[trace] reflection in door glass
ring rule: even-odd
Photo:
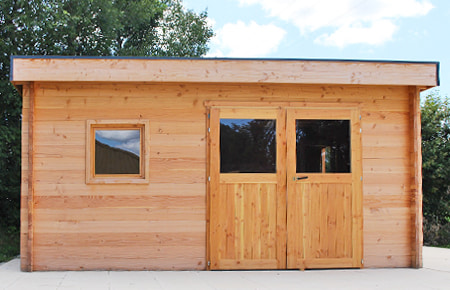
[[[347,173],[351,172],[350,163],[350,127],[349,120],[296,120],[296,143],[297,173],[303,172],[320,173]]]
[[[220,119],[220,173],[276,173],[276,120],[247,119]]]

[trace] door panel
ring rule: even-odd
[[[287,118],[287,152],[288,160],[297,160],[288,164],[287,233],[288,237],[287,248],[287,268],[336,268],[361,267],[362,241],[358,231],[362,231],[361,214],[357,205],[361,201],[360,156],[359,115],[349,110],[341,110],[328,114],[321,110],[307,109],[288,109]],[[297,164],[301,164],[299,153],[297,146],[303,146],[299,140],[309,134],[314,136],[306,142],[308,147],[313,149],[305,149],[309,161],[317,164],[298,165],[304,169],[299,170]],[[336,124],[350,131],[348,135],[350,147],[343,145],[342,136],[329,136],[335,134],[347,134],[336,128]],[[351,166],[343,166],[335,162],[346,162],[346,158],[340,158],[347,155],[345,149],[349,151]],[[350,128],[343,122],[338,120],[350,120]],[[301,130],[297,128],[299,124],[309,124]],[[305,122],[298,122],[298,120],[308,120]],[[317,134],[322,130],[324,135]],[[315,172],[300,172],[303,170]],[[324,122],[321,120],[334,120]]]
[[[236,110],[213,108],[210,112],[210,179],[210,233],[209,237],[210,269],[280,269],[285,268],[286,262],[286,171],[284,166],[285,160],[285,111],[278,109],[262,109]],[[237,158],[228,150],[234,145],[221,138],[221,133],[236,141],[238,149],[247,153]],[[248,157],[268,154],[272,156],[276,149],[276,157],[267,157],[275,159],[276,167],[266,162],[259,162]],[[250,151],[240,143],[251,147],[253,142],[264,148],[252,147]],[[275,121],[275,128],[270,124],[271,120]],[[257,171],[268,172],[273,171],[273,173],[262,173]],[[270,128],[264,132],[264,127]],[[251,134],[250,138],[244,134]],[[234,152],[238,155],[243,152]],[[277,144],[272,144],[275,139]]]
[[[338,268],[361,267],[362,249],[361,146],[359,112],[357,108],[332,109],[328,108],[247,108],[211,107],[209,125],[210,129],[209,142],[208,170],[210,177],[208,201],[208,254],[210,262],[209,269],[273,269]],[[265,158],[264,162],[259,162],[261,158]]]

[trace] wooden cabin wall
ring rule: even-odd
[[[407,267],[411,265],[412,239],[411,198],[411,147],[408,92],[408,87],[342,86],[311,86],[240,84],[226,85],[222,84],[68,83],[36,83],[35,90],[34,134],[34,158],[33,235],[32,252],[33,270],[124,269],[132,270],[151,269],[206,269],[206,111],[203,104],[204,100],[257,101],[358,102],[362,105],[363,154],[364,267]],[[141,119],[150,120],[150,184],[85,184],[86,135],[86,120],[93,119],[100,120]]]

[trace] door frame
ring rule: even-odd
[[[211,114],[211,110],[218,109],[266,109],[271,108],[284,110],[284,145],[286,152],[284,159],[286,163],[287,151],[287,128],[287,115],[288,109],[296,109],[307,108],[319,110],[348,109],[352,110],[352,119],[357,118],[357,124],[352,124],[352,134],[357,133],[359,136],[357,145],[359,149],[354,155],[352,152],[352,170],[355,163],[356,169],[361,176],[352,185],[355,191],[353,195],[354,199],[352,206],[354,217],[352,224],[352,229],[355,242],[353,250],[353,267],[358,268],[363,268],[363,209],[362,200],[363,196],[362,191],[362,151],[361,112],[361,103],[328,103],[306,102],[276,102],[266,101],[262,102],[216,101],[205,101],[204,104],[206,111],[206,180],[206,269],[211,271],[211,224],[210,220],[211,216],[211,192],[215,189],[211,187],[211,183],[218,185],[218,182],[211,182],[211,154],[212,148],[219,145],[216,140],[212,140],[211,135],[211,122],[220,122],[220,118],[219,114]],[[285,202],[288,194],[287,188],[288,176],[286,175],[288,163],[283,168],[286,178],[284,183],[285,197]],[[288,257],[287,248],[287,242],[285,239],[286,251],[286,270]],[[287,237],[287,225],[285,222],[284,231]],[[287,223],[287,203],[286,205],[285,217]],[[218,118],[218,120],[212,120],[212,118]],[[300,266],[299,269],[305,269]]]

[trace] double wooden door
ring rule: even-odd
[[[209,174],[208,197],[208,269],[278,269],[338,268],[361,267],[362,263],[361,144],[359,110],[356,106],[314,105],[302,103],[302,107],[283,106],[271,107],[249,107],[213,106],[209,108],[208,168]]]

